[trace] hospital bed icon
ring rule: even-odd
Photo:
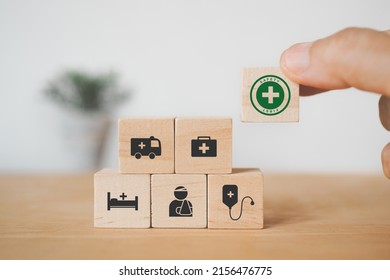
[[[124,199],[128,196],[126,194],[122,192],[122,193],[119,197],[122,199],[120,200],[116,199],[118,198],[111,198],[111,193],[109,192],[107,192],[107,210],[110,211],[112,207],[113,208],[134,208],[136,212],[137,210],[138,212],[138,195],[137,197],[136,195],[134,200],[126,200]]]

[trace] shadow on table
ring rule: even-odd
[[[279,226],[285,224],[296,224],[312,220],[314,219],[312,212],[303,202],[293,198],[272,197],[264,200],[264,222],[265,220],[264,228],[269,228]]]

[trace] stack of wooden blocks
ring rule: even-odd
[[[263,228],[263,176],[259,169],[232,169],[232,120],[228,118],[131,118],[119,120],[119,171],[105,169],[95,174],[95,227],[144,228]]]
[[[198,228],[231,229],[239,228],[254,229],[263,228],[263,176],[260,170],[255,168],[232,168],[232,120],[228,118],[131,118],[119,120],[119,171],[105,169],[95,174],[94,197],[95,227],[144,228]],[[299,98],[298,85],[293,83],[284,76],[278,68],[246,68],[243,72],[242,111],[241,121],[258,122],[281,122],[298,121]]]

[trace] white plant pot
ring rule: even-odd
[[[75,171],[92,171],[98,169],[100,166],[101,159],[110,125],[110,120],[108,114],[95,112],[91,113],[76,111],[69,111],[65,112],[63,119],[63,137],[65,148],[70,165],[70,170]]]

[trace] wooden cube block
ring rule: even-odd
[[[174,118],[132,118],[128,119],[119,119],[119,169],[121,173],[174,173]]]
[[[176,118],[175,125],[175,173],[184,173],[231,173],[232,167],[232,120],[229,118]]]
[[[150,219],[151,204],[150,199],[150,175],[146,174],[121,174],[116,171],[108,169],[103,169],[95,174],[94,179],[94,223],[95,227],[129,228],[149,228],[151,224]]]
[[[293,82],[285,76],[279,68],[275,67],[265,67],[261,68],[243,68],[242,97],[241,120],[245,122],[299,122],[299,85]]]
[[[216,175],[208,175],[208,228],[231,229],[259,229],[263,228],[263,175],[259,169],[233,169],[233,173],[224,175],[220,174]]]
[[[165,228],[203,228],[207,227],[207,190],[206,175],[180,174],[160,174],[158,175],[152,175],[151,183],[152,195],[152,227]]]

